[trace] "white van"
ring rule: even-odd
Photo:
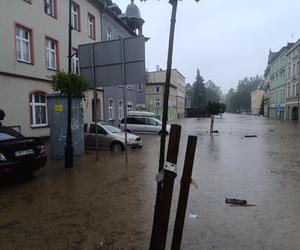
[[[155,133],[160,134],[162,129],[162,122],[159,120],[155,118],[155,114],[151,112],[137,111],[130,111],[129,113],[128,111],[127,122],[127,129],[129,132],[144,133]],[[124,124],[124,118],[123,118],[120,123],[119,125],[121,129],[124,129],[125,125]],[[166,129],[168,134],[170,131],[170,124],[169,126],[168,123]]]

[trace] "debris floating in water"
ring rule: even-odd
[[[199,216],[195,214],[189,214],[189,218],[198,219],[199,219]]]
[[[254,138],[258,136],[255,134],[248,134],[250,135],[246,135],[243,137],[248,138]]]
[[[247,200],[244,200],[232,198],[225,198],[225,203],[229,204],[242,205],[247,205]]]

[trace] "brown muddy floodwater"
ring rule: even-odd
[[[167,245],[166,249],[170,249],[176,207],[187,138],[189,134],[199,136],[193,173],[193,178],[198,184],[198,189],[191,187],[183,238],[182,249],[241,249],[300,250],[300,123],[280,122],[260,117],[224,114],[223,119],[216,118],[215,127],[221,133],[210,136],[207,131],[209,127],[209,119],[187,119],[175,121],[182,126],[182,133],[178,167],[179,171],[175,184]],[[106,249],[148,249],[150,238],[156,187],[155,176],[158,167],[159,145],[160,138],[155,135],[142,135],[144,145],[143,149],[130,151],[128,167],[124,163],[124,154],[120,152],[100,151],[100,162],[95,162],[95,151],[89,151],[83,156],[76,159],[74,169],[64,169],[63,161],[49,160],[45,168],[40,171],[31,179],[0,185],[0,249],[8,250],[31,249],[48,250],[73,249],[95,250]],[[256,206],[248,207],[231,206],[224,202],[225,197],[245,199]],[[244,138],[245,134],[256,134],[258,138]],[[198,219],[190,218],[190,214],[199,215]]]

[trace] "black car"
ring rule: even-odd
[[[11,128],[0,126],[0,176],[4,176],[11,175],[19,173],[29,174],[37,170],[38,170],[46,164],[47,158],[44,147],[43,143],[37,138],[25,137]]]

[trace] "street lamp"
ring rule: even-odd
[[[72,111],[71,113],[72,105],[72,99],[70,91],[69,90],[68,97],[68,103],[67,124],[67,133],[66,137],[65,156],[65,168],[72,168],[73,166],[73,153],[72,136],[71,123]],[[68,34],[68,73],[71,73],[71,69],[72,51],[72,30],[73,28],[71,22],[71,12],[72,2],[73,1],[69,0],[69,13]],[[69,76],[69,81],[71,81],[71,79]]]

